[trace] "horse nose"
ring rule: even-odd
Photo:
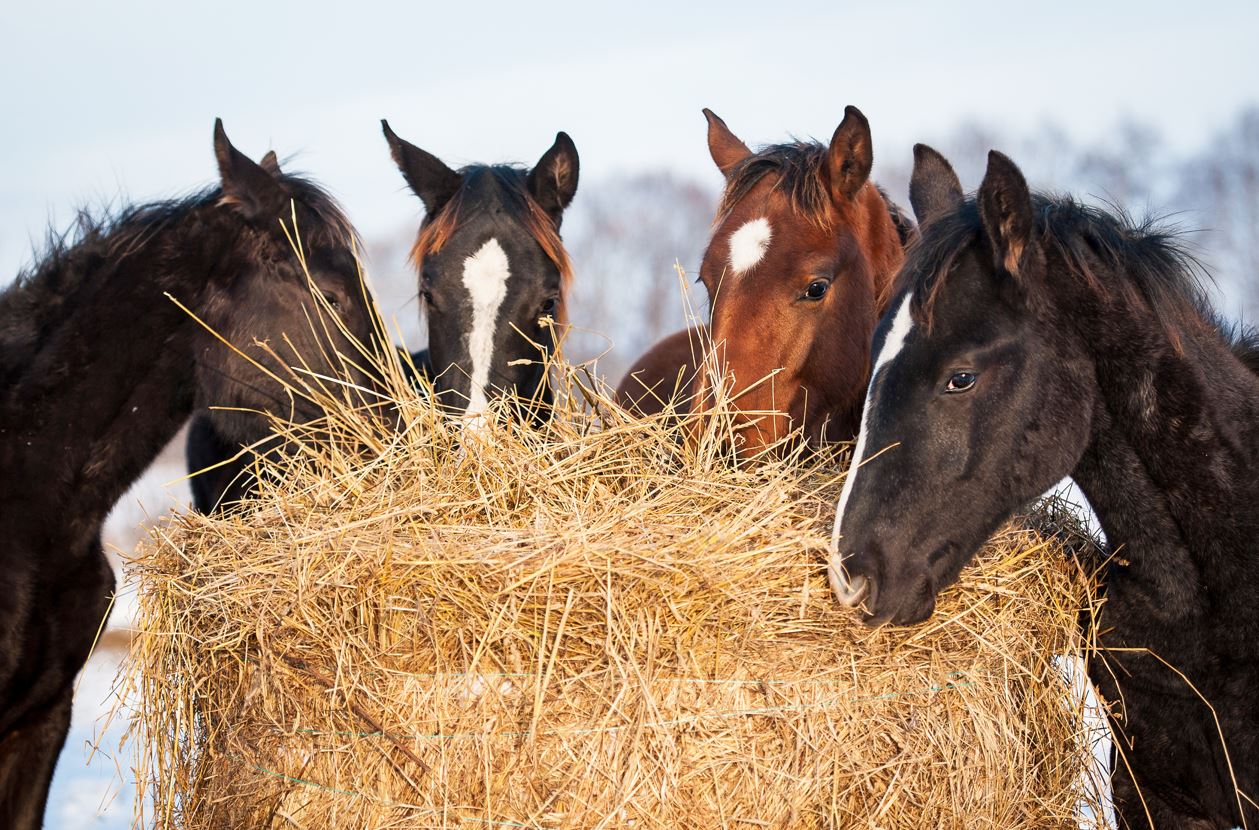
[[[869,581],[867,577],[860,575],[846,576],[842,567],[837,568],[832,566],[828,571],[828,575],[832,591],[839,603],[847,608],[856,608],[865,598],[868,592]]]
[[[852,557],[843,555],[836,549],[832,549],[828,562],[828,579],[834,596],[840,604],[848,608],[856,608],[869,594],[871,586],[871,578],[856,572],[851,566]]]

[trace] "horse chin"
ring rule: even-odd
[[[879,609],[877,591],[872,590],[866,608],[862,615],[862,622],[869,627],[875,627],[886,624],[901,626],[912,626],[926,621],[933,615],[936,605],[936,594],[930,580],[926,580],[915,596],[902,602],[894,608]]]

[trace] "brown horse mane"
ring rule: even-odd
[[[816,141],[798,141],[767,146],[737,163],[731,172],[713,226],[720,225],[739,202],[749,194],[764,177],[772,173],[778,175],[773,190],[784,194],[793,210],[823,230],[831,230],[834,220],[832,197],[823,174],[829,148]],[[902,246],[906,246],[917,237],[917,225],[907,212],[893,200],[881,186],[875,185],[899,236]]]
[[[409,256],[411,264],[419,270],[425,255],[439,252],[450,239],[469,212],[478,209],[465,203],[467,194],[483,176],[493,177],[509,215],[522,225],[556,267],[561,277],[561,299],[556,320],[563,323],[566,312],[566,298],[572,278],[571,262],[553,220],[528,191],[526,168],[513,165],[473,165],[459,169],[462,184],[435,216],[425,217]]]
[[[830,230],[833,222],[832,197],[822,173],[826,161],[828,148],[815,141],[798,141],[767,146],[738,162],[729,172],[727,184],[718,208],[714,225],[720,225],[738,203],[746,197],[766,175],[776,174],[773,190],[784,195],[793,210],[822,229]]]

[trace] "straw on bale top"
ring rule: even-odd
[[[1078,614],[1091,603],[1090,584],[1054,545],[1026,530],[1005,530],[941,600],[933,621],[914,629],[866,629],[830,599],[823,564],[840,467],[788,457],[735,468],[722,459],[715,432],[694,451],[678,445],[667,419],[630,423],[575,371],[565,370],[565,410],[543,431],[491,425],[484,434],[462,434],[423,399],[400,400],[402,431],[379,430],[347,406],[332,431],[357,437],[331,448],[312,444],[266,476],[258,501],[223,517],[180,516],[162,526],[134,564],[140,591],[140,632],[130,673],[141,694],[134,720],[149,827],[201,828],[1003,828],[1072,828],[1085,747],[1052,656],[1079,649]]]

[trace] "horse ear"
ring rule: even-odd
[[[435,156],[402,139],[393,132],[386,120],[382,119],[382,129],[391,151],[392,156],[410,188],[424,203],[427,213],[431,216],[440,211],[459,189],[462,179],[459,173],[451,169]]]
[[[262,168],[275,177],[279,177],[281,173],[277,155],[274,150],[269,150],[258,163]]]
[[[271,173],[235,148],[226,135],[221,119],[215,119],[214,146],[220,173],[224,201],[250,220],[267,219],[279,216],[289,202],[290,197]]]
[[[1031,240],[1034,220],[1031,194],[1024,176],[1011,159],[994,149],[989,153],[987,170],[978,194],[978,204],[981,221],[992,246],[995,265],[1015,277],[1019,276],[1023,255]]]
[[[873,161],[871,132],[867,119],[856,107],[850,105],[845,108],[845,116],[833,135],[828,151],[826,168],[833,199],[851,200],[868,180],[871,172]]]
[[[527,183],[531,195],[547,211],[558,228],[563,213],[574,197],[578,186],[579,170],[579,158],[574,141],[563,131],[557,133],[555,141],[529,173]]]
[[[709,109],[704,107],[703,111],[708,123],[708,144],[711,156],[723,175],[729,178],[735,167],[742,161],[752,155],[752,150],[729,129],[724,121]]]
[[[939,152],[924,144],[915,144],[914,149],[914,163],[909,192],[910,202],[919,223],[923,224],[955,208],[963,201],[963,192],[960,180],[950,164]]]

